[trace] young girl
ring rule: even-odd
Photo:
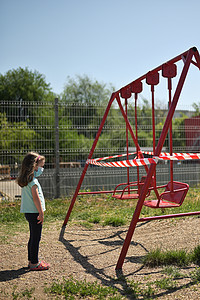
[[[49,269],[49,265],[43,261],[38,260],[39,245],[41,237],[42,225],[44,220],[45,202],[42,190],[37,178],[42,174],[45,161],[45,157],[33,152],[30,152],[24,157],[19,175],[17,179],[17,182],[20,187],[22,187],[21,204],[20,212],[25,213],[25,217],[29,223],[30,237],[28,243],[28,257],[29,263],[28,267],[33,271],[41,270],[45,270]]]

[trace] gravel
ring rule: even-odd
[[[62,222],[57,221],[51,224],[44,224],[42,238],[40,246],[40,259],[44,260],[52,265],[49,270],[40,272],[30,272],[27,268],[27,254],[28,224],[25,222],[26,229],[21,232],[16,232],[14,236],[9,236],[1,247],[0,250],[1,269],[0,274],[0,299],[14,299],[13,295],[22,294],[23,291],[33,289],[31,295],[32,299],[54,299],[55,297],[48,295],[44,292],[44,288],[50,286],[54,281],[73,276],[74,279],[90,281],[97,281],[105,285],[117,287],[122,295],[125,287],[125,282],[131,280],[143,282],[148,278],[152,281],[159,279],[163,277],[162,268],[145,268],[141,262],[141,258],[150,251],[158,247],[164,250],[180,249],[193,250],[195,246],[200,245],[200,218],[190,218],[184,219],[174,219],[158,221],[154,221],[147,223],[139,223],[133,236],[123,267],[121,271],[116,271],[115,268],[128,228],[127,226],[119,227],[101,227],[96,225],[91,229],[69,225],[65,229],[62,238],[58,240],[61,233]],[[179,280],[180,287],[170,292],[162,291],[157,295],[157,299],[200,299],[200,285],[187,285],[192,279],[185,277]],[[191,266],[186,268],[182,268],[181,271],[187,273],[195,270],[195,266]],[[122,275],[125,276],[126,281],[116,281],[116,278]],[[1,236],[5,230],[1,227]],[[186,285],[186,288],[180,288]]]

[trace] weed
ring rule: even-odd
[[[194,248],[194,250],[189,253],[188,253],[184,250],[176,250],[162,251],[159,248],[151,251],[143,258],[143,264],[149,267],[156,267],[164,265],[176,265],[180,267],[189,265],[189,264],[193,262],[195,264],[199,265],[200,263],[200,245],[199,245]],[[171,268],[165,269],[167,273],[171,272],[173,273],[174,278],[180,274],[176,273],[174,268],[172,272],[172,270],[172,266]]]
[[[109,225],[115,227],[116,227],[120,226],[125,225],[126,222],[125,221],[122,217],[112,216],[108,217],[105,219],[104,225],[106,225],[104,226]]]
[[[29,289],[25,289],[25,290],[21,292],[21,295],[24,297],[31,298],[32,297],[32,293],[33,293],[35,289],[33,288],[32,287],[29,291]]]
[[[89,221],[91,223],[97,224],[100,223],[100,219],[101,221],[100,216],[94,216],[90,218]]]
[[[131,281],[127,280],[127,286],[125,289],[126,296],[127,295],[131,297],[131,299],[141,299],[141,297],[143,297],[142,299],[150,299],[155,293],[155,292],[154,288],[153,288],[151,283],[147,283],[145,287],[144,284],[140,282]]]
[[[90,297],[95,296],[97,300],[98,299],[104,299],[109,296],[112,297],[117,297],[118,295],[118,298],[109,298],[112,299],[120,299],[117,291],[117,289],[110,287],[106,287],[101,285],[96,282],[90,282],[74,280],[71,276],[69,279],[63,279],[63,282],[54,282],[50,288],[45,290],[50,293],[58,295],[62,295],[67,299],[73,299],[72,296],[77,296],[81,298],[86,297]]]
[[[20,292],[16,292],[17,288],[16,284],[15,286],[13,286],[12,296],[13,298],[11,299],[15,300],[14,299],[30,298],[28,299],[32,298],[32,293],[34,292],[35,288],[27,289],[27,288],[24,290]]]
[[[176,281],[175,281],[171,278],[164,278],[160,280],[156,280],[155,282],[156,286],[160,288],[160,289],[171,290],[175,288],[176,286]]]
[[[132,297],[132,299],[138,299],[138,297],[141,292],[140,286],[139,282],[131,281],[127,281],[127,288],[126,286],[125,291],[126,295],[128,295]]]
[[[195,247],[192,255],[192,261],[197,264],[200,265],[200,245],[199,245]]]
[[[84,227],[88,229],[91,229],[93,226],[90,222],[86,221],[80,221],[80,223],[79,224]]]
[[[11,203],[4,204],[1,204],[0,207],[0,223],[4,224],[7,223],[16,223],[20,222],[25,219],[24,218],[23,214],[20,214],[20,203],[19,202],[13,203],[13,205],[9,204]]]
[[[196,268],[193,272],[190,273],[192,274],[190,274],[193,281],[199,283],[200,281],[200,267]]]
[[[142,294],[144,298],[144,299],[148,299],[153,296],[154,296],[155,292],[154,288],[151,286],[151,283],[148,283],[147,286],[147,288],[142,289]]]
[[[185,266],[189,264],[190,262],[190,257],[185,250],[175,250],[163,251],[163,252],[159,249],[157,249],[150,252],[144,257],[143,261],[144,265],[151,267],[155,267],[163,265],[172,265]]]
[[[14,284],[12,294],[13,300],[17,299],[21,296],[20,295],[17,291],[16,293],[17,286],[15,285]]]
[[[167,268],[166,266],[162,272],[163,273],[171,276],[172,278],[176,279],[180,278],[184,278],[185,277],[184,274],[179,271],[179,269],[174,266],[167,266]]]

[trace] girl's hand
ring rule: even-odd
[[[38,222],[37,224],[43,224],[44,218],[44,214],[42,213],[40,213],[37,218]]]

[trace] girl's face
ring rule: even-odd
[[[37,165],[34,169],[36,171],[38,171],[38,167],[44,167],[45,161],[46,160],[43,160],[39,161]]]

